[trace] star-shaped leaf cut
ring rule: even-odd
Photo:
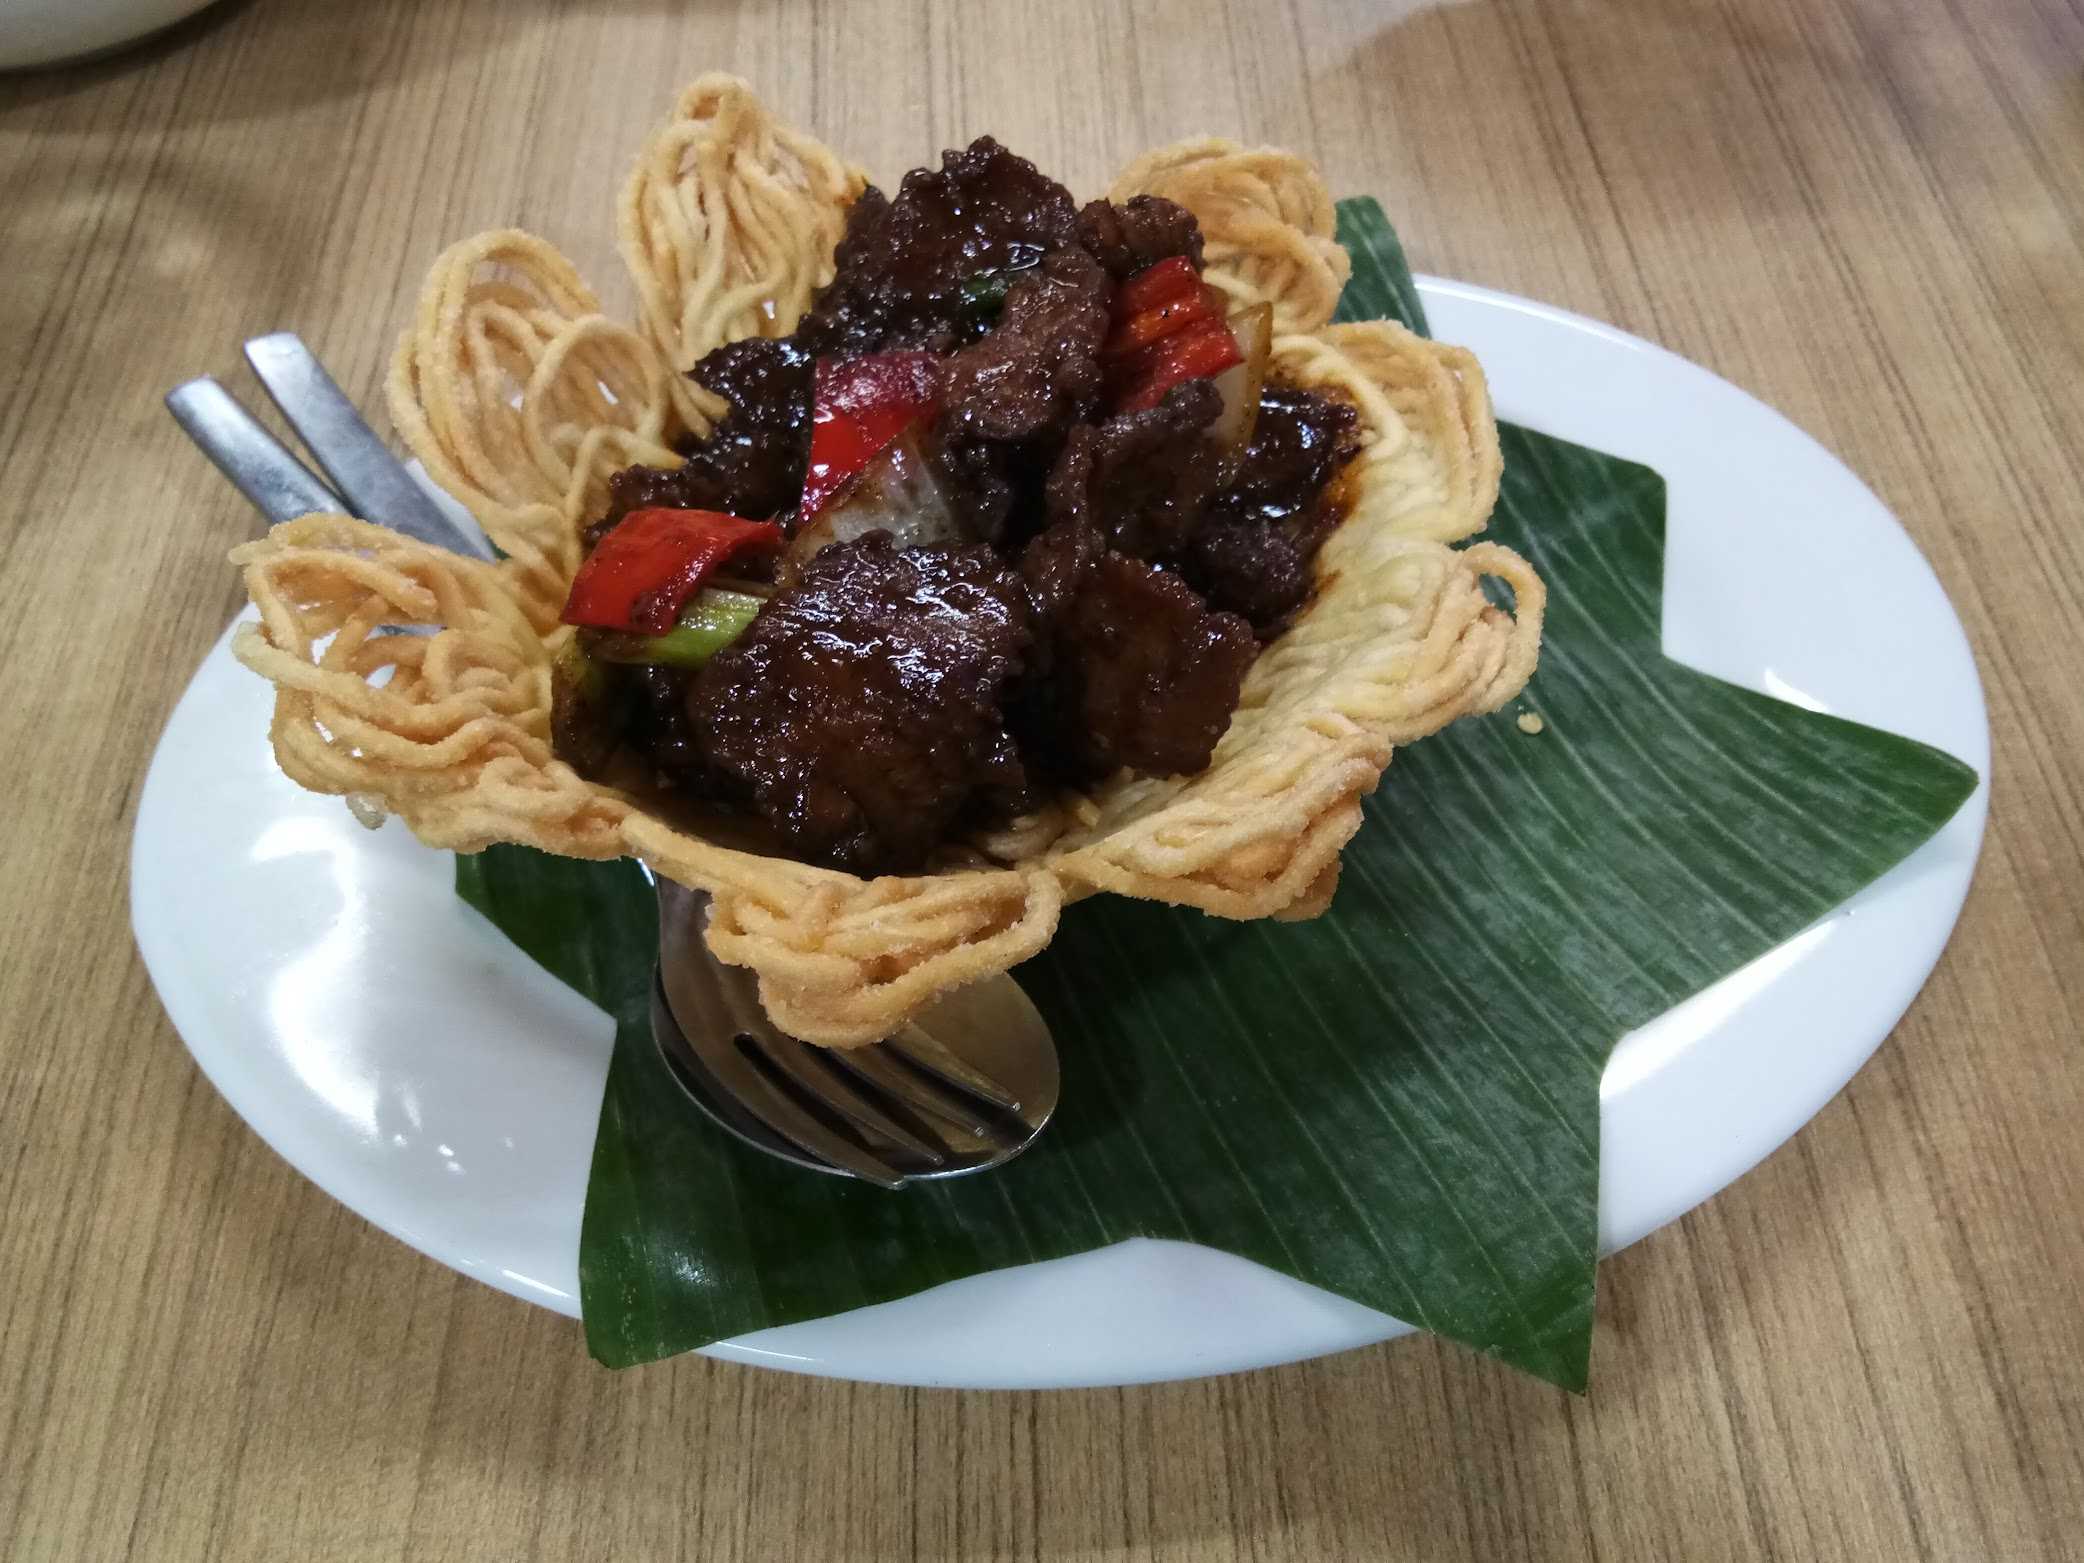
[[[653,1047],[647,1017],[656,927],[650,891],[633,864],[585,864],[503,846],[458,861],[458,889],[529,954],[610,1012],[617,1025],[581,1235],[582,1304],[592,1351],[614,1366],[648,1361],[754,1330],[898,1298],[952,1279],[1144,1237],[1176,1238],[1243,1255],[1574,1388],[1585,1384],[1592,1331],[1598,1194],[1599,1078],[1620,1036],[1795,935],[1925,842],[1974,790],[1974,771],[1931,747],[1772,700],[1670,662],[1660,651],[1665,485],[1651,469],[1508,425],[1503,492],[1488,535],[1526,554],[1552,592],[1541,667],[1521,707],[1452,727],[1399,753],[1369,805],[1330,912],[1311,923],[1235,923],[1104,896],[1069,908],[1053,945],[1017,972],[1058,1039],[1065,1088],[1056,1123],[1027,1155],[985,1176],[884,1191],[784,1165],[725,1137],[691,1109]],[[1400,248],[1373,201],[1341,203],[1341,237],[1356,260],[1346,317],[1391,315],[1424,329]]]

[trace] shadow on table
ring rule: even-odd
[[[53,64],[0,71],[0,114],[15,105],[31,105],[94,89],[140,73],[187,51],[200,48],[249,24],[250,14],[260,9],[265,0],[217,0],[200,11],[134,42]]]
[[[133,41],[48,64],[0,70],[0,101],[32,102],[126,75],[191,47],[225,25],[233,16],[254,6],[258,0],[214,0],[202,10]]]
[[[0,118],[13,109],[121,87],[153,72],[180,74],[182,88],[197,78],[223,84],[206,93],[183,91],[164,122],[172,129],[266,117],[364,93],[383,82],[412,78],[495,46],[521,30],[501,20],[522,11],[519,6],[455,5],[445,49],[414,48],[413,7],[332,0],[218,0],[204,10],[138,43],[67,64],[0,74]],[[265,70],[213,72],[185,69],[180,56],[214,50],[265,58]]]
[[[425,48],[428,27],[416,4],[380,4],[351,0],[217,0],[204,10],[134,44],[62,64],[0,73],[0,120],[15,106],[30,106],[114,86],[195,50],[254,51],[266,57],[267,70],[230,78],[231,88],[190,102],[185,96],[172,118],[175,125],[256,118],[366,92],[380,82],[404,80],[513,43],[539,22],[565,14],[647,13],[690,17],[734,10],[737,0],[503,0],[443,0],[447,33],[441,48]]]

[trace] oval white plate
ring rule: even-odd
[[[367,833],[337,801],[302,793],[275,770],[266,738],[269,692],[218,643],[172,715],[144,784],[132,857],[133,916],[139,946],[175,1026],[220,1092],[268,1143],[329,1193],[427,1255],[517,1295],[576,1314],[576,1250],[592,1135],[612,1035],[604,1015],[537,969],[452,894],[450,857],[419,846],[397,822]],[[1675,658],[1748,687],[1930,741],[1988,773],[1988,734],[1979,683],[1962,630],[1929,567],[1880,502],[1834,458],[1780,415],[1699,367],[1596,322],[1472,286],[1422,279],[1434,332],[1478,352],[1505,418],[1656,466],[1671,487],[1663,638]],[[1826,1103],[1889,1032],[1933,966],[1965,895],[1985,822],[1986,783],[1934,842],[1820,924],[1620,1042],[1603,1082],[1601,1243],[1609,1251],[1642,1237],[1741,1176]],[[1271,1365],[1399,1334],[1407,1325],[1237,1258],[1177,1242],[1134,1242],[1088,1255],[971,1278],[912,1298],[717,1345],[718,1356],[870,1381],[998,1387],[1129,1383]]]

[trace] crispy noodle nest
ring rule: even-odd
[[[1115,201],[1152,191],[1194,211],[1206,237],[1207,279],[1239,304],[1272,304],[1277,373],[1357,406],[1363,446],[1346,473],[1351,510],[1319,554],[1315,599],[1252,666],[1236,716],[1203,774],[1163,779],[1119,777],[949,854],[930,874],[870,879],[723,844],[731,836],[575,774],[550,745],[551,662],[572,632],[558,621],[586,521],[604,507],[608,475],[629,463],[677,464],[673,440],[708,428],[722,408],[683,373],[723,340],[790,331],[833,270],[832,251],[865,177],[818,142],[777,122],[739,79],[713,74],[693,84],[643,150],[618,202],[619,245],[641,299],[636,326],[613,320],[562,254],[519,230],[488,233],[453,246],[434,263],[387,385],[393,421],[428,472],[472,512],[507,557],[479,563],[342,515],[310,514],[232,552],[261,618],[235,638],[236,656],[277,686],[270,738],[283,771],[308,789],[342,795],[366,822],[394,812],[427,844],[466,852],[507,841],[590,860],[629,855],[714,898],[706,939],[718,958],[756,971],[762,1000],[777,1025],[818,1045],[859,1046],[889,1035],[943,990],[1006,970],[1049,942],[1064,903],[1101,889],[1235,918],[1315,916],[1329,904],[1346,844],[1395,747],[1513,698],[1535,669],[1544,587],[1521,557],[1495,544],[1449,547],[1481,530],[1497,495],[1501,459],[1485,381],[1472,356],[1389,323],[1328,324],[1349,270],[1324,182],[1296,156],[1212,139],[1186,142],[1134,160],[1106,192]],[[1509,615],[1485,601],[1484,575],[1509,583],[1517,608]],[[396,624],[439,626],[432,636],[382,633]]]

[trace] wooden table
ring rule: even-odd
[[[2078,1066],[2084,962],[2084,394],[2083,13],[2057,0],[1679,0],[1065,4],[972,0],[677,6],[640,0],[250,0],[106,63],[0,81],[0,669],[0,795],[12,800],[0,929],[0,1556],[11,1558],[1512,1558],[2027,1558],[2084,1556],[2084,1077]],[[1379,193],[1421,268],[1545,298],[1661,340],[1770,400],[1847,457],[1916,534],[1969,626],[1990,696],[1997,769],[1988,845],[1959,930],[1931,983],[1877,1059],[1797,1140],[1727,1194],[1605,1267],[1593,1393],[1578,1401],[1420,1339],[1220,1381],[1123,1391],[961,1395],[826,1383],[691,1359],[616,1377],[590,1364],[572,1324],[441,1269],[348,1214],[267,1151],[199,1076],[159,1008],[128,934],[124,868],[139,774],[173,698],[240,598],[223,556],[250,523],[160,410],[160,392],[193,372],[233,372],[243,336],[299,328],[368,406],[425,262],[451,238],[514,221],[547,234],[612,291],[611,200],[628,156],[684,79],[723,65],[888,180],[932,150],[987,128],[1086,191],[1144,145],[1208,130],[1310,152],[1340,190]]]

